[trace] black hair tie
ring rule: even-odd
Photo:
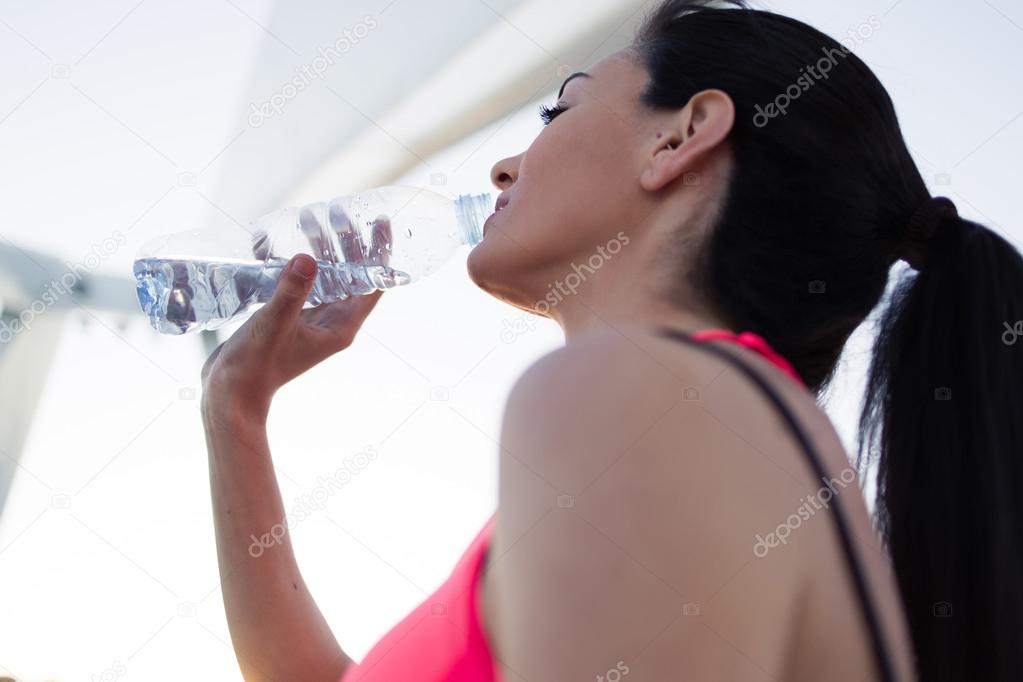
[[[938,225],[944,217],[949,216],[958,217],[958,211],[951,199],[943,196],[930,197],[920,204],[911,217],[907,225],[901,242],[897,250],[897,257],[903,259],[916,270],[920,270],[926,260],[927,253],[935,240],[935,235]]]

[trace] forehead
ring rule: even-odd
[[[617,92],[622,94],[635,95],[640,91],[645,84],[647,77],[645,70],[631,53],[623,50],[612,54],[592,64],[586,71],[590,78],[577,77],[570,80],[565,87],[565,93],[569,93],[577,88],[594,94]]]

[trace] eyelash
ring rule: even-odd
[[[539,115],[545,126],[550,124],[555,118],[566,110],[565,108],[560,105],[556,105],[552,107],[545,105],[540,105],[539,110]]]

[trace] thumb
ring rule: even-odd
[[[275,290],[266,308],[267,316],[273,325],[280,327],[286,327],[292,324],[297,320],[314,282],[317,271],[317,263],[310,255],[300,254],[293,257],[286,265],[282,271]]]

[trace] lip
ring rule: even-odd
[[[483,227],[483,233],[485,236],[487,226],[494,217],[509,203],[509,199],[506,195],[502,194],[497,199],[495,202],[494,212],[485,220]]]

